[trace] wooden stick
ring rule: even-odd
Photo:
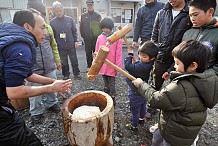
[[[132,50],[127,40],[126,36],[125,34],[122,38],[124,39],[124,41],[126,44],[128,51],[132,51]],[[118,29],[121,30],[123,28],[120,26],[118,26]]]
[[[57,93],[65,99],[67,99],[67,97],[61,92],[59,92]]]
[[[132,50],[126,37],[126,35],[123,36],[124,41],[126,44],[128,51],[128,53],[133,53],[133,50]],[[133,55],[132,60],[134,62],[136,62],[136,59]],[[120,26],[118,26],[118,29],[121,30],[123,28]]]

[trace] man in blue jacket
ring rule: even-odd
[[[145,0],[145,5],[139,8],[138,12],[137,13],[136,22],[134,28],[134,33],[132,47],[135,48],[136,48],[137,43],[139,38],[141,39],[140,45],[141,45],[146,41],[150,40],[151,39],[152,29],[153,31],[153,26],[156,15],[159,10],[163,8],[164,4],[165,3],[159,2],[158,2],[155,0]]]
[[[63,7],[61,3],[57,1],[55,1],[52,7],[56,17],[51,20],[50,23],[50,24],[53,29],[55,38],[57,42],[59,52],[61,59],[62,69],[62,73],[64,77],[64,79],[68,79],[70,74],[69,70],[68,57],[69,56],[71,63],[73,71],[74,77],[76,79],[81,79],[80,72],[78,65],[78,61],[76,52],[76,48],[78,48],[78,42],[77,38],[78,36],[76,27],[74,22],[72,18],[68,16],[64,15]]]
[[[4,23],[0,24],[0,91],[0,145],[3,146],[7,145],[14,146],[41,146],[42,144],[40,141],[33,133],[30,129],[26,127],[24,120],[17,115],[14,108],[10,103],[10,99],[26,98],[43,94],[53,92],[57,92],[66,91],[70,92],[70,88],[72,84],[71,80],[57,80],[50,78],[44,77],[33,73],[32,70],[36,61],[36,52],[35,47],[43,41],[45,37],[46,32],[45,27],[45,22],[38,11],[32,10],[22,10],[16,12],[14,16],[13,23]],[[42,86],[24,86],[25,79],[29,81],[44,84],[49,84]]]

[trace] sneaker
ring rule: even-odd
[[[47,109],[48,110],[56,113],[60,112],[60,108],[59,104],[54,104],[54,105]]]
[[[65,76],[64,75],[63,80],[65,80],[69,79],[69,76]]]
[[[41,114],[37,115],[31,116],[31,121],[35,124],[43,124],[44,118],[45,117]]]
[[[144,119],[143,118],[139,118],[139,124],[143,124],[144,123]]]
[[[130,124],[126,124],[126,127],[130,130],[135,132],[138,131],[138,127],[135,127]]]
[[[78,80],[81,80],[83,78],[79,75],[75,75],[74,78],[74,79]]]

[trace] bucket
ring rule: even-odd
[[[29,108],[29,99],[27,98],[21,98],[17,99],[11,99],[10,102],[15,109],[18,110],[22,110],[28,108]]]
[[[74,146],[113,146],[112,137],[112,132],[114,120],[114,112],[113,101],[111,97],[107,94],[105,92],[93,90],[89,90],[91,91],[85,91],[72,96],[63,103],[62,110],[62,114],[64,125],[64,130],[71,145]],[[90,106],[94,106],[99,107],[100,111],[100,113],[94,116],[83,119],[75,119],[72,114],[75,109],[83,105]]]

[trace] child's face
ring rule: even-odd
[[[150,61],[150,59],[148,55],[146,54],[140,53],[139,51],[139,57],[140,61],[146,63]]]
[[[213,17],[213,13],[212,11],[214,10],[209,9],[206,13],[202,10],[199,9],[192,6],[189,9],[189,13],[190,19],[193,25],[193,27],[200,27],[204,25],[209,23],[212,19]]]
[[[190,65],[187,69],[187,70],[184,69],[184,65],[178,58],[174,57],[174,61],[175,61],[174,67],[176,70],[176,71],[181,73],[186,72],[193,72],[193,70],[192,70]]]
[[[112,31],[108,28],[103,28],[102,31],[107,34],[110,34],[111,32]]]

